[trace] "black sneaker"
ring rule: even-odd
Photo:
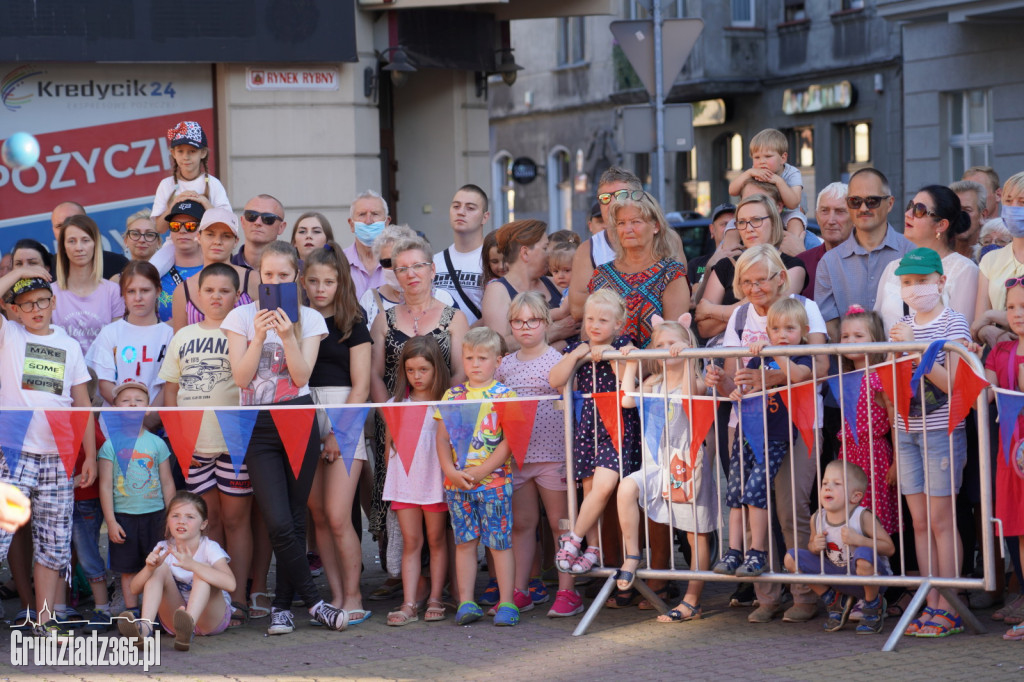
[[[294,629],[294,619],[291,611],[283,609],[272,608],[271,621],[267,631],[267,635],[275,635],[290,634]]]
[[[310,613],[316,621],[330,628],[338,631],[342,631],[347,627],[349,618],[347,612],[328,603],[328,602],[321,600],[311,609]]]

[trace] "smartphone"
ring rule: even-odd
[[[291,322],[297,322],[299,317],[297,282],[287,282],[278,284],[259,284],[259,295],[260,309],[274,310],[281,308]]]

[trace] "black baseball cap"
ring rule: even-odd
[[[27,278],[16,281],[5,297],[8,303],[14,302],[15,298],[21,294],[36,290],[44,289],[52,293],[52,288],[49,282],[41,278]]]
[[[166,217],[166,222],[171,222],[174,216],[180,215],[184,214],[194,218],[198,221],[201,221],[205,212],[205,208],[200,203],[193,201],[182,201],[174,205]]]
[[[590,208],[590,212],[588,218],[592,218],[601,217],[601,204],[595,200]]]
[[[723,213],[736,213],[736,208],[733,204],[726,202],[715,207],[711,213],[710,221],[713,222]]]

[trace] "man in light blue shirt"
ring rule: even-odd
[[[840,318],[852,304],[859,304],[867,310],[873,309],[879,280],[884,269],[891,261],[899,259],[914,246],[886,221],[895,201],[884,173],[872,168],[864,168],[851,175],[848,187],[847,203],[854,229],[849,239],[830,250],[824,255],[818,265],[814,290],[814,298],[826,323],[830,338],[834,343],[839,340]]]

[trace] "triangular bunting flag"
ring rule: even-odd
[[[708,433],[714,422],[718,402],[711,400],[694,399],[690,397],[683,401],[690,423],[691,442],[690,447],[690,461],[697,462],[696,457],[699,449],[706,439]]]
[[[855,444],[859,446],[859,438],[856,427],[857,415],[857,410],[864,382],[865,370],[857,370],[844,373],[841,380],[838,375],[829,376],[826,380],[834,396],[839,397],[847,428],[851,435]],[[840,391],[840,380],[842,384],[842,391]]]
[[[271,410],[270,414],[276,426],[294,475],[297,480],[303,464],[311,431],[316,414],[314,408],[308,409],[280,410]]]
[[[939,339],[931,342],[922,356],[917,368],[914,370],[911,381],[912,395],[916,397],[921,383],[921,379],[927,374],[932,371],[934,364],[946,341]]]
[[[996,392],[996,400],[999,413],[1000,446],[1006,465],[1010,465],[1010,455],[1015,445],[1015,436],[1021,412],[1024,408],[1024,395],[1016,393],[1011,393]]]
[[[817,387],[812,382],[781,390],[779,394],[788,411],[790,417],[800,433],[807,447],[809,459],[814,456],[816,441],[816,422],[815,417]]]
[[[28,410],[13,410],[9,411],[0,411],[0,445],[7,463],[9,474],[13,479],[24,444],[24,439],[28,428],[33,416],[33,412]]]
[[[127,475],[130,463],[134,455],[136,443],[142,429],[146,413],[142,411],[110,409],[103,411],[100,418],[110,441],[123,476]]]
[[[362,407],[337,407],[323,408],[329,418],[339,449],[341,458],[345,464],[347,472],[351,473],[352,464],[359,441],[363,436],[363,425],[370,408],[362,405]]]
[[[92,418],[92,413],[85,411],[46,411],[45,415],[48,422],[68,478],[72,478],[74,474],[75,463],[80,449],[88,421]]]
[[[763,419],[764,415],[764,395],[755,395],[757,396],[743,398],[740,402],[740,409],[741,419],[740,424],[742,436],[750,446],[756,461],[760,464],[765,464],[765,445]]]
[[[379,408],[387,426],[392,442],[408,475],[415,455],[416,449],[424,423],[424,419],[428,408],[432,410],[431,406],[421,404],[400,402],[384,405]]]
[[[616,451],[620,451],[619,437],[621,417],[621,391],[612,392],[592,393],[592,397],[594,401],[597,412],[604,427],[611,439],[612,444]]]
[[[953,430],[962,423],[974,405],[982,390],[989,386],[988,380],[978,376],[970,365],[961,359],[956,366],[955,373],[951,382],[953,389],[950,395],[948,433],[952,434]]]
[[[574,416],[574,424],[578,425],[582,418],[583,402],[583,392],[574,390],[572,393]]]
[[[490,407],[485,403],[467,403],[463,401],[452,401],[436,406],[440,413],[456,456],[459,469],[463,469],[466,465],[469,450],[478,418],[483,407]]]
[[[892,364],[887,363],[876,368],[877,373],[882,384],[883,390],[891,402],[895,405],[897,412],[903,419],[905,424],[909,419],[909,414],[912,397],[910,387],[912,372],[912,358],[904,358]]]
[[[659,457],[659,450],[664,434],[666,422],[665,400],[662,396],[649,395],[640,397],[643,417],[643,426],[645,442],[654,462],[660,464]]]
[[[513,456],[519,468],[523,466],[533,432],[534,423],[538,409],[553,409],[552,401],[544,401],[543,407],[540,401],[534,400],[506,400],[494,402],[494,407],[500,418],[503,436],[508,442]]]
[[[258,410],[213,410],[218,421],[234,471],[237,475],[244,460],[258,414]]]
[[[172,451],[186,480],[198,437],[204,415],[203,410],[160,410],[159,414],[171,445]]]

